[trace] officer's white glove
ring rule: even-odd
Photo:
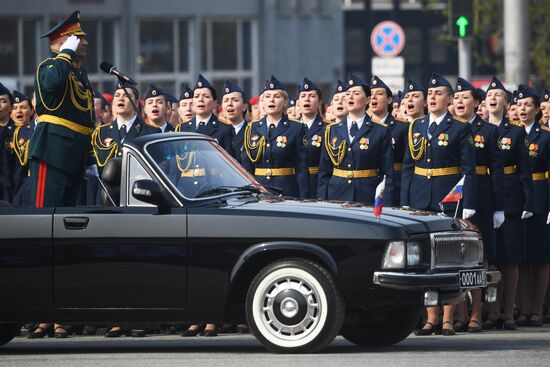
[[[505,218],[504,211],[495,211],[493,214],[493,225],[494,229],[498,229],[502,225],[505,220]]]
[[[462,212],[462,219],[466,219],[471,218],[474,214],[475,216],[476,210],[472,209],[463,209]]]
[[[528,211],[523,211],[521,217],[521,219],[527,219],[533,216],[533,213]]]
[[[546,221],[547,225],[550,225],[550,211],[547,218],[547,223]]]
[[[78,48],[80,41],[81,40],[77,37],[73,35],[72,35],[67,38],[67,39],[62,45],[60,49],[60,50],[69,49],[73,51],[74,52]]]
[[[98,168],[96,164],[94,164],[86,167],[86,177],[89,178],[95,177],[99,177],[99,175]]]

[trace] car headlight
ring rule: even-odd
[[[407,265],[418,265],[420,264],[421,252],[421,247],[419,243],[417,242],[407,242],[406,246],[407,250]]]
[[[383,260],[382,267],[384,269],[401,269],[405,267],[406,252],[405,247],[405,241],[391,241],[387,245]]]

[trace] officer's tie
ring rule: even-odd
[[[352,139],[357,135],[358,130],[358,126],[356,121],[352,121],[352,125],[350,129],[349,133]]]
[[[435,121],[434,121],[430,123],[428,130],[429,139],[431,139],[433,135],[434,135],[437,128],[437,125]]]
[[[269,128],[267,132],[268,134],[268,138],[271,138],[271,134],[272,132],[275,128],[275,123],[274,125],[273,123],[269,125]]]
[[[127,134],[126,124],[122,124],[120,127],[119,132],[120,142],[123,142]]]
[[[200,121],[196,130],[197,133],[203,133],[205,129],[205,123],[204,121]]]

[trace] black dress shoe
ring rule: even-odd
[[[145,337],[146,335],[146,331],[144,330],[131,330],[131,337]]]
[[[237,334],[249,334],[250,332],[250,331],[249,327],[241,326],[237,326],[236,331]]]
[[[434,334],[440,334],[442,329],[440,328],[442,328],[441,324],[435,325],[431,322],[427,321],[425,325],[429,325],[431,327],[427,328],[424,328],[418,329],[414,332],[416,336],[428,336]]]
[[[454,323],[453,328],[455,332],[466,332],[467,330],[467,326],[465,322],[461,320],[456,320]]]
[[[105,333],[105,337],[110,338],[115,338],[120,337],[123,335],[127,335],[127,332],[126,332],[121,328],[113,330],[113,328]]]
[[[447,336],[451,336],[456,334],[456,333],[453,327],[452,328],[452,323],[449,321],[445,321],[441,324],[443,325],[447,324],[451,325],[451,328],[442,328],[441,331],[441,335]]]
[[[208,330],[205,329],[201,334],[202,336],[209,337],[213,337],[218,336],[216,329]]]
[[[470,333],[478,333],[482,331],[482,328],[479,321],[475,320],[470,320],[468,324],[468,330],[466,330]],[[474,324],[474,326],[471,325]]]
[[[513,319],[514,318],[508,317],[503,320],[503,329],[506,330],[513,331],[517,329],[517,327]]]
[[[54,336],[53,328],[54,327],[50,326],[46,328],[37,327],[34,332],[30,333],[29,334],[27,338],[30,339],[36,339],[43,338],[46,336],[50,337]]]
[[[55,338],[67,338],[69,334],[69,332],[63,327],[58,326],[58,327],[55,328],[55,330],[54,334]]]
[[[188,329],[184,331],[183,332],[181,335],[183,337],[190,337],[197,336],[200,332],[201,334],[202,328],[200,327],[196,329]]]
[[[516,326],[521,327],[527,326],[528,325],[530,316],[529,315],[525,313],[521,313],[515,321]]]
[[[543,321],[541,317],[538,313],[533,313],[530,318],[527,325],[528,326],[538,327],[543,326]],[[538,317],[538,319],[533,319],[533,315],[534,316]]]

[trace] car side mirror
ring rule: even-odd
[[[160,185],[155,181],[146,179],[135,181],[132,188],[132,196],[136,199],[143,202],[157,206],[166,206],[166,201],[162,192]]]

